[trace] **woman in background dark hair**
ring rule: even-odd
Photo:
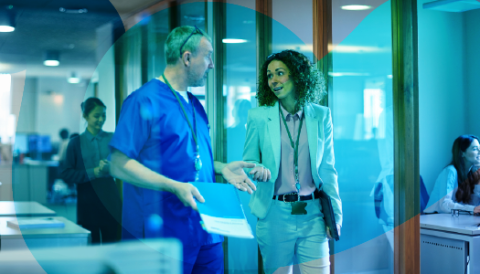
[[[68,129],[64,128],[60,130],[59,135],[61,139],[60,146],[59,144],[59,149],[58,153],[59,161],[60,166],[63,166],[66,156],[66,153],[69,141],[69,133]]]
[[[475,207],[480,205],[480,166],[477,165],[472,167],[471,171],[469,172],[468,177],[463,183],[459,184],[455,197],[458,202],[475,206]],[[479,213],[479,210],[474,210],[474,213]]]
[[[84,133],[71,139],[68,145],[65,166],[61,174],[62,178],[68,183],[75,183],[77,186],[78,200],[77,205],[77,223],[91,231],[92,243],[113,242],[118,240],[118,224],[120,223],[121,209],[121,202],[119,193],[114,180],[110,175],[108,158],[109,153],[109,149],[108,145],[114,133],[101,131],[106,119],[106,107],[100,99],[91,97],[89,98],[81,105],[83,116],[87,123],[87,127]]]
[[[476,206],[470,203],[470,197],[473,192],[472,188],[468,186],[468,177],[469,172],[472,168],[480,165],[480,146],[478,137],[471,135],[460,135],[454,142],[452,149],[452,162],[441,172],[436,181],[430,197],[428,205],[424,212],[429,213],[437,212],[440,213],[450,213],[452,209],[480,213],[480,206]],[[458,187],[459,192],[455,193]]]

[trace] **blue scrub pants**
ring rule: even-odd
[[[183,248],[183,274],[224,274],[224,258],[222,242],[214,244],[193,247],[185,246]]]

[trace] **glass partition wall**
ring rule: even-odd
[[[215,102],[223,104],[224,132],[224,154],[227,162],[238,161],[242,159],[246,133],[246,124],[249,109],[257,107],[256,94],[257,73],[256,68],[256,39],[255,35],[256,21],[256,11],[248,6],[254,7],[256,1],[250,0],[238,4],[213,4],[222,5],[225,11],[225,35],[222,39],[224,46],[223,56],[224,60],[224,67],[214,69],[223,69],[223,102]],[[258,251],[256,238],[250,239],[228,238],[226,251],[228,260],[226,267],[229,273],[258,273]],[[257,221],[256,217],[252,215],[248,206],[250,195],[245,192],[238,192],[245,214],[254,234]]]
[[[335,273],[393,273],[393,266],[394,184],[394,161],[392,87],[392,55],[391,10],[390,1],[384,1],[365,11],[354,11],[344,10],[344,6],[333,3],[333,42],[331,54],[333,62],[333,70],[327,74],[333,84],[329,96],[329,104],[333,117],[336,164],[344,217],[341,240],[335,244]]]

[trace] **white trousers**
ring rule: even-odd
[[[326,274],[330,273],[329,250],[324,221],[319,199],[305,201],[307,215],[291,215],[292,204],[276,200],[272,202],[271,208],[264,219],[258,221],[256,229],[258,243],[263,257],[264,269],[266,274],[292,273],[293,265],[299,264],[300,269],[303,274],[315,273]]]

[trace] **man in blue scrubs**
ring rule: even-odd
[[[239,161],[226,164],[213,161],[208,120],[204,109],[198,99],[187,91],[187,87],[204,86],[208,71],[214,68],[212,57],[213,50],[210,37],[196,27],[185,26],[174,29],[167,38],[165,46],[167,66],[163,75],[150,81],[128,96],[123,103],[119,122],[110,144],[112,149],[111,168],[111,175],[124,181],[123,227],[122,234],[123,239],[134,239],[160,237],[174,237],[181,240],[184,252],[183,273],[223,273],[223,261],[222,236],[208,233],[202,229],[195,201],[205,202],[199,191],[190,182],[215,182],[215,174],[222,174],[225,179],[239,189],[251,193],[256,189],[242,168],[254,168],[253,164]]]

